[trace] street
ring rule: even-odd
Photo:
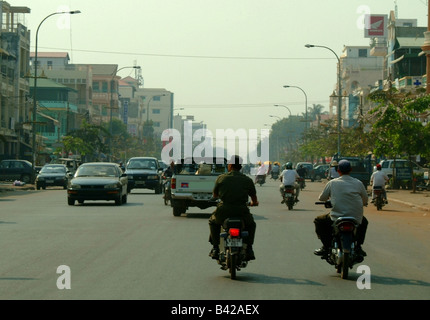
[[[208,218],[213,209],[190,208],[184,216],[174,218],[171,207],[163,205],[163,199],[149,190],[133,190],[126,205],[115,206],[113,202],[86,202],[82,205],[67,206],[65,190],[52,188],[45,190],[25,192],[14,192],[0,197],[0,299],[53,299],[173,300],[288,300],[339,299],[430,300],[430,237],[429,232],[430,218],[425,212],[390,202],[381,212],[371,205],[364,209],[370,224],[363,249],[368,253],[366,259],[350,271],[350,279],[342,280],[331,265],[313,254],[313,250],[321,246],[314,232],[313,219],[328,210],[314,204],[325,182],[306,182],[307,186],[300,194],[300,201],[292,212],[280,203],[279,183],[269,180],[265,185],[256,187],[261,206],[250,208],[257,223],[256,241],[254,249],[257,258],[237,274],[237,280],[231,280],[227,271],[220,270],[216,262],[207,257],[211,247],[208,241]],[[364,274],[368,276],[366,283],[369,287],[360,286]]]

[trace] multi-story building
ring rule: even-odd
[[[360,114],[362,114],[361,105],[361,96],[356,94],[357,89],[362,88],[367,88],[372,85],[382,77],[382,74],[384,62],[384,57],[370,55],[371,47],[369,46],[345,46],[342,55],[340,56],[341,64],[342,94],[343,93],[342,113],[343,127],[350,127],[355,125]]]
[[[25,77],[28,71],[28,62],[30,43],[30,33],[24,24],[25,14],[30,13],[30,9],[26,7],[18,7],[12,6],[5,1],[0,1],[0,22],[1,26],[0,35],[1,42],[0,47],[0,158],[15,158],[31,160],[31,153],[32,117],[28,95],[29,91],[28,78]]]

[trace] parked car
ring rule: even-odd
[[[125,173],[127,174],[128,182],[128,192],[131,192],[132,189],[138,189],[136,188],[155,190],[155,194],[160,194],[162,190],[162,180],[161,176],[163,169],[159,164],[157,158],[151,157],[133,157],[127,162],[126,169]]]
[[[0,163],[0,180],[7,181],[13,181],[18,180],[27,183],[33,182],[34,172],[32,167],[32,163],[26,160],[2,160]]]
[[[61,164],[45,164],[42,168],[38,174],[35,181],[36,187],[38,191],[40,188],[45,189],[49,186],[59,186],[64,188],[62,189],[67,189],[68,181],[72,175],[65,165]]]
[[[116,163],[102,162],[93,162],[91,163],[85,163],[79,166],[73,178],[69,181],[67,191],[67,199],[69,205],[74,205],[77,200],[81,205],[86,200],[105,200],[107,201],[114,200],[116,205],[120,205],[127,202],[127,177]]]
[[[385,159],[387,160],[382,160],[380,163],[381,167],[381,171],[385,172],[390,178],[391,178],[393,174],[394,163],[395,161],[395,167],[398,168],[407,168],[412,167],[413,171],[414,174],[419,175],[424,175],[425,172],[429,172],[429,168],[424,168],[412,161],[404,159],[396,159],[394,162],[394,159]]]
[[[310,179],[311,179],[312,182],[314,180],[313,175],[313,171],[314,169],[312,163],[308,162],[298,162],[296,165],[295,169],[297,170],[302,164],[305,169],[306,169],[306,173],[305,178]]]
[[[322,165],[317,165],[313,170],[312,176],[314,180],[320,180],[324,178],[326,178],[327,172],[327,171],[330,167],[330,165],[328,164],[320,164]]]

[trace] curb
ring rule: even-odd
[[[430,211],[430,208],[427,207],[419,206],[415,204],[408,202],[396,199],[389,198],[390,201],[393,201],[399,203],[415,208],[426,211]]]

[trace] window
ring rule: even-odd
[[[160,101],[161,99],[161,97],[159,96],[154,96],[153,99],[155,101]]]
[[[155,114],[160,114],[160,112],[161,114],[160,109],[152,109],[152,113]]]
[[[367,49],[359,49],[358,52],[358,56],[361,57],[367,57]]]
[[[53,68],[53,62],[51,61],[47,61],[47,68],[48,70],[52,70]]]

